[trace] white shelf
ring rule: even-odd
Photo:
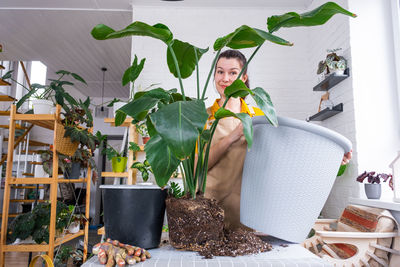
[[[349,198],[349,203],[354,204],[362,205],[372,207],[381,208],[390,210],[395,211],[400,211],[400,202],[395,202],[391,199],[369,199],[353,198]]]

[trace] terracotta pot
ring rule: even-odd
[[[150,138],[151,137],[142,137],[142,140],[143,144],[146,144]]]

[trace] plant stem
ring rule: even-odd
[[[217,60],[220,54],[221,50],[218,50],[216,55],[211,66],[206,82],[204,87],[201,99],[204,100],[205,94],[207,90],[208,84],[212,74]]]
[[[237,79],[240,79],[244,71],[247,67],[255,55],[261,47],[264,44],[260,44],[254,51],[247,62],[246,63],[243,67],[240,73],[239,74]]]
[[[180,85],[181,92],[183,97],[183,100],[186,101],[185,92],[184,94],[184,89],[180,72],[180,70],[176,56],[170,44],[168,44],[168,48],[172,56],[177,73]]]
[[[196,71],[197,87],[197,99],[200,99],[200,90],[199,79],[199,75],[198,60],[197,50],[194,46],[194,50],[196,61]]]

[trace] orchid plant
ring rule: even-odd
[[[115,39],[130,36],[145,36],[160,40],[166,45],[168,70],[179,80],[180,93],[175,89],[167,90],[160,88],[153,89],[146,92],[139,92],[135,94],[133,99],[119,110],[116,117],[116,125],[120,125],[129,114],[133,119],[133,123],[145,122],[151,138],[145,146],[146,157],[154,173],[157,184],[162,188],[167,184],[173,172],[181,165],[183,169],[184,192],[194,198],[199,194],[204,193],[206,181],[211,140],[220,119],[227,117],[234,117],[242,121],[244,129],[244,134],[250,149],[253,133],[251,118],[246,114],[232,112],[224,108],[231,97],[243,97],[250,95],[272,125],[278,126],[277,116],[269,94],[263,89],[259,87],[252,89],[248,88],[240,79],[243,72],[265,42],[269,41],[279,45],[292,46],[292,43],[272,34],[283,27],[313,26],[325,24],[333,15],[340,13],[352,17],[357,16],[334,3],[329,2],[311,11],[301,14],[292,12],[277,16],[269,17],[267,21],[268,31],[243,25],[231,33],[217,39],[214,43],[213,48],[216,53],[202,90],[200,90],[198,63],[201,58],[209,49],[203,49],[174,38],[172,33],[166,25],[159,23],[152,26],[140,21],[136,21],[125,28],[117,31],[103,24],[96,25],[90,34],[97,40]],[[247,63],[243,68],[237,79],[225,89],[226,100],[222,107],[215,114],[215,120],[209,130],[204,127],[208,118],[205,105],[205,99],[207,90],[216,62],[221,51],[225,46],[234,49],[255,48]],[[187,97],[182,79],[188,78],[196,69],[197,80],[197,98]],[[135,72],[135,67],[130,69]]]

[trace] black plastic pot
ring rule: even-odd
[[[161,190],[158,186],[152,185],[102,185],[104,207],[104,220],[106,237],[123,243],[141,247],[146,249],[158,247],[160,242],[165,210],[165,199],[167,194],[167,190]]]
[[[66,170],[64,174],[66,179],[79,179],[80,177],[81,163],[79,162],[72,162],[71,168],[70,170]]]

